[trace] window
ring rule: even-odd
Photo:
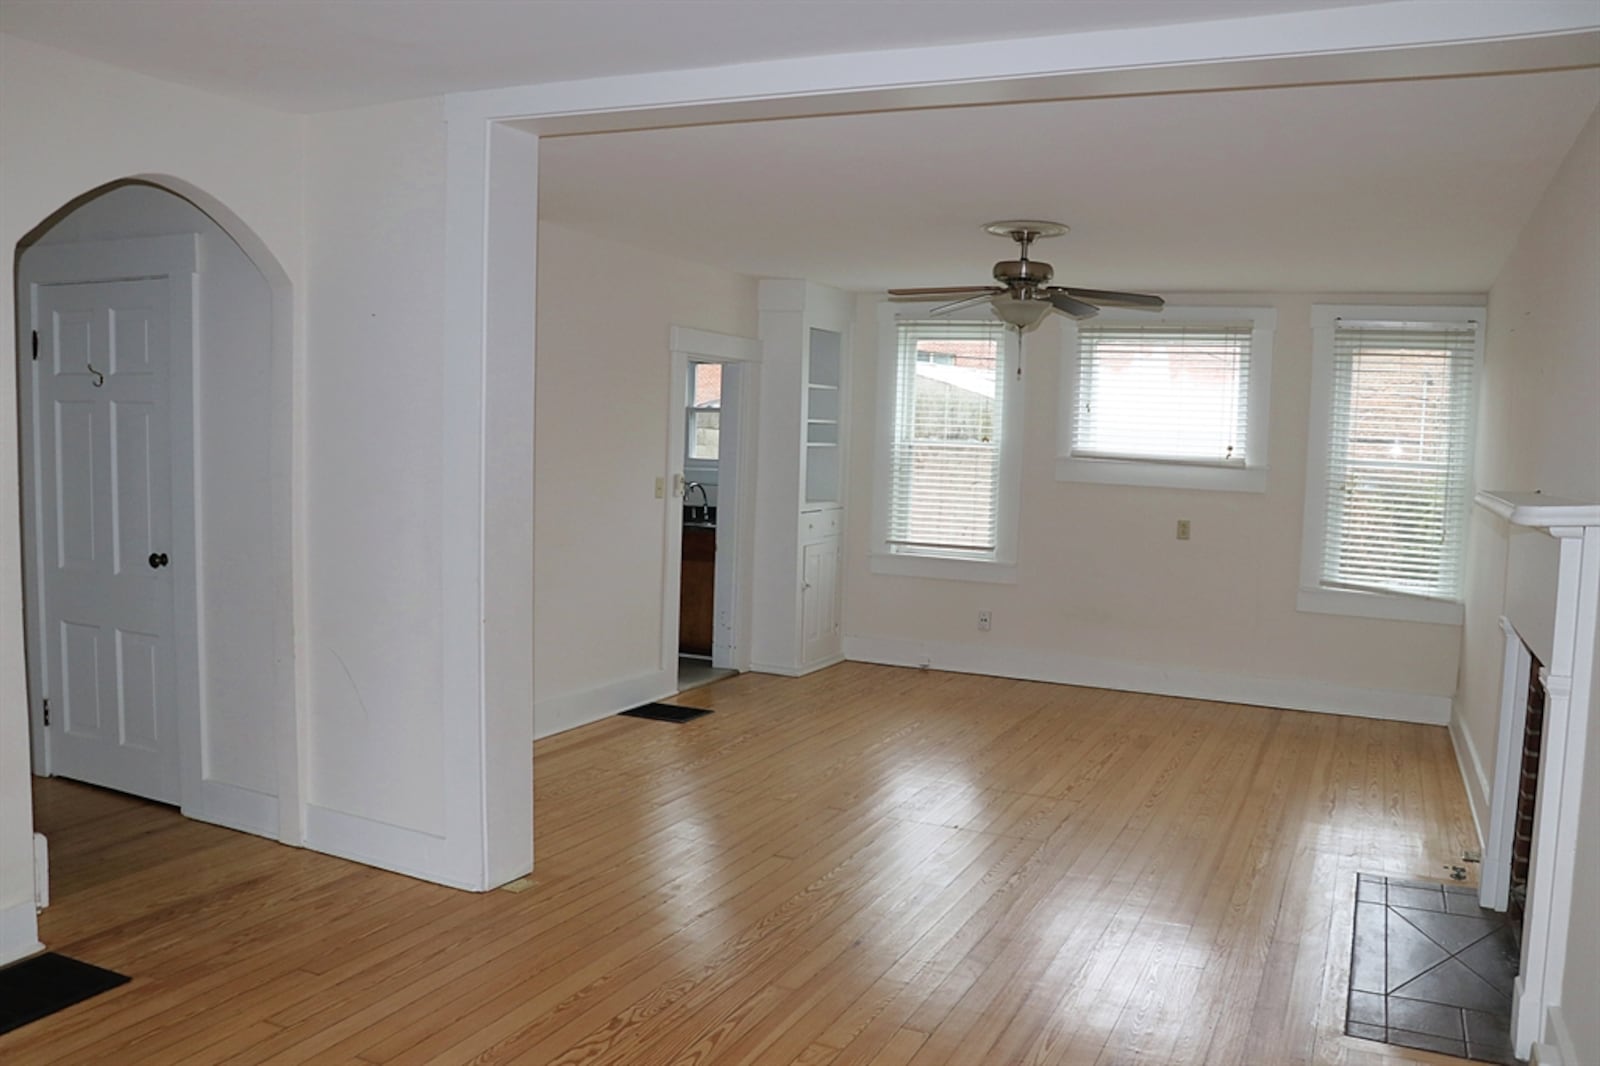
[[[690,362],[689,369],[686,414],[685,457],[687,465],[715,467],[719,457],[719,446],[722,382],[722,365],[718,363]]]
[[[1109,311],[1067,329],[1063,413],[1057,480],[1259,492],[1265,489],[1270,362],[1275,313],[1269,309],[1170,307],[1161,315]]]
[[[1471,496],[1471,465],[1476,381],[1481,352],[1483,308],[1314,307],[1313,406],[1299,607],[1303,610],[1458,624],[1461,620],[1462,573],[1466,519]]]
[[[885,343],[881,353],[878,518],[879,544],[872,561],[876,572],[995,581],[1013,580],[1020,391],[1013,386],[1017,347],[1016,332],[993,320],[898,318],[887,304],[881,321]]]

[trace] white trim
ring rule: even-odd
[[[1057,456],[1055,463],[1056,481],[1158,488],[1263,493],[1267,489],[1268,472],[1265,466],[1235,468],[1211,465]]]
[[[754,672],[790,677],[799,677],[807,675],[848,660],[850,657],[843,652],[817,661],[798,666],[761,663],[752,663],[750,669]]]
[[[1378,619],[1460,626],[1464,623],[1465,608],[1462,602],[1431,600],[1417,597],[1366,591],[1329,588],[1302,588],[1297,591],[1296,607],[1299,612],[1351,616]]]
[[[1432,305],[1314,304],[1312,308],[1312,336],[1311,401],[1308,425],[1298,611],[1370,618],[1455,625],[1464,624],[1464,605],[1457,601],[1434,600],[1385,592],[1324,588],[1321,582],[1327,519],[1327,468],[1334,385],[1334,353],[1336,324],[1339,319],[1421,322],[1476,322],[1473,386],[1475,396],[1483,373],[1484,344],[1487,333],[1486,306],[1480,305]],[[1472,478],[1473,451],[1469,440],[1466,473],[1469,486]],[[1468,520],[1464,509],[1460,521]]]
[[[486,891],[489,887],[474,880],[461,878],[453,872],[449,856],[454,843],[447,838],[310,803],[306,810],[306,843],[308,847],[327,854],[439,884],[477,892]]]
[[[45,949],[38,937],[37,912],[33,899],[29,899],[0,909],[0,967],[38,953]]]
[[[869,565],[874,573],[941,579],[1015,583],[1020,520],[1021,472],[1026,429],[1024,386],[1015,376],[1022,356],[1019,332],[1009,327],[1002,330],[1003,377],[1002,424],[996,509],[996,547],[992,558],[892,551],[888,541],[892,492],[891,467],[895,425],[895,407],[899,390],[899,320],[926,320],[928,311],[941,302],[916,303],[882,301],[878,307],[876,435],[873,463],[872,538]],[[994,321],[985,304],[960,313],[940,317],[950,321]]]
[[[1539,1066],[1580,1066],[1585,1061],[1580,1055],[1565,1019],[1564,1012],[1560,1003],[1548,1008],[1546,1019],[1545,1039],[1534,1044],[1533,1061]]]
[[[1479,827],[1484,846],[1480,885],[1480,903],[1483,907],[1503,911],[1508,907],[1513,846],[1532,660],[1531,652],[1508,619],[1502,616],[1498,622],[1504,636],[1501,688],[1498,709],[1496,749],[1493,779],[1484,781],[1488,817]],[[1481,764],[1477,773],[1484,774]]]
[[[1502,490],[1480,490],[1475,497],[1475,503],[1515,525],[1548,529],[1600,525],[1600,504],[1583,502],[1536,493],[1521,493]]]
[[[1035,649],[981,648],[959,643],[927,642],[894,637],[846,636],[845,657],[849,660],[952,671],[1240,704],[1445,726],[1451,717],[1450,696],[1362,688],[1312,680],[1262,677],[1181,667],[1169,667]]]
[[[897,554],[885,551],[876,551],[869,554],[869,566],[872,574],[1007,584],[1015,584],[1017,580],[1017,567],[1015,563],[969,559],[945,558],[929,555]]]
[[[45,835],[35,831],[32,835],[33,853],[34,902],[36,910],[46,909],[50,904],[50,889],[48,841]]]
[[[454,94],[450,117],[531,118],[542,135],[876,110],[1167,91],[1171,92],[1556,68],[1588,65],[1595,42],[1593,9],[1582,3],[1530,0],[1512,5],[1442,5],[1425,0],[1381,5],[845,54],[821,55],[643,74],[611,76]]]
[[[1449,733],[1458,768],[1463,780],[1475,829],[1481,848],[1486,838],[1486,827],[1488,823],[1488,806],[1491,793],[1488,778],[1484,771],[1481,759],[1468,731],[1459,715],[1453,713],[1448,724]]]
[[[197,784],[194,797],[187,797],[181,811],[186,817],[277,840],[280,834],[280,816],[278,796],[210,779],[204,779]]]
[[[1170,304],[1159,314],[1107,308],[1094,321],[1160,325],[1252,322],[1252,330],[1248,386],[1247,438],[1245,452],[1248,465],[1242,467],[1190,462],[1166,462],[1136,458],[1094,458],[1072,455],[1081,364],[1078,322],[1069,320],[1063,327],[1055,476],[1057,481],[1166,488],[1261,493],[1266,491],[1269,465],[1271,370],[1277,314],[1274,308]]]
[[[155,278],[194,273],[198,268],[198,235],[193,233],[153,237],[31,245],[25,250],[31,275],[48,278],[43,284],[63,284]]]
[[[539,700],[534,707],[534,739],[540,739],[606,718],[628,709],[673,696],[678,692],[674,658],[674,668],[660,670],[574,692]]]
[[[690,358],[715,362],[759,362],[762,355],[762,344],[756,339],[685,326],[671,325],[669,331],[669,349],[675,353],[682,353]]]

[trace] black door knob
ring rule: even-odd
[[[152,568],[160,568],[168,565],[169,559],[167,553],[151,553],[148,560],[149,564]]]

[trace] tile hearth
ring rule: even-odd
[[[1504,915],[1478,907],[1476,888],[1359,874],[1346,1031],[1347,1035],[1494,1063],[1515,1064],[1509,1035],[1512,988],[1519,960],[1515,930]]]

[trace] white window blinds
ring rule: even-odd
[[[1003,397],[1005,329],[999,322],[961,321],[904,321],[898,324],[896,395],[890,463],[891,484],[888,542],[894,552],[980,557],[995,555],[998,537]]]
[[[1400,593],[1439,599],[1459,600],[1470,470],[1475,362],[1478,342],[1477,323],[1364,322],[1341,319],[1335,321],[1322,582],[1325,587]]]
[[[1071,454],[1075,457],[1245,466],[1249,426],[1249,384],[1253,322],[1184,324],[1087,323],[1078,327],[1080,348],[1076,419]]]

